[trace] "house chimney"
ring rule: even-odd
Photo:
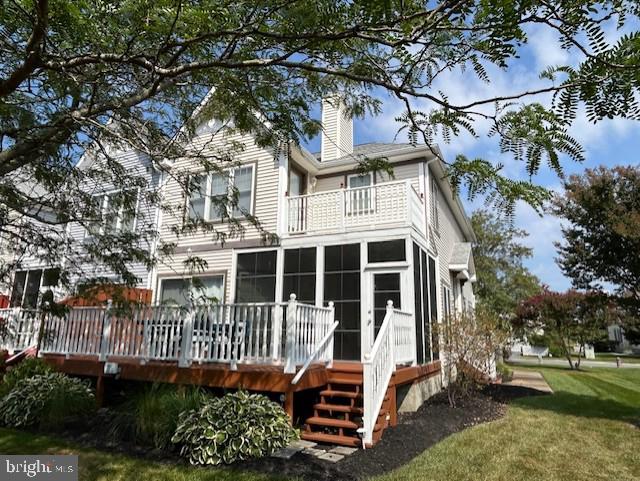
[[[323,98],[322,105],[322,124],[323,128],[321,144],[321,161],[324,162],[333,160],[353,153],[353,122],[351,117],[345,116],[345,108],[340,98],[336,96]]]

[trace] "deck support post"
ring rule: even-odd
[[[289,416],[291,425],[295,424],[294,423],[294,390],[288,390],[284,396],[284,410],[287,414]]]
[[[95,392],[96,403],[99,408],[103,406],[104,402],[105,386],[104,377],[103,375],[99,375],[96,380],[96,394]]]
[[[296,328],[297,308],[296,295],[292,293],[288,303],[286,325],[285,363],[284,370],[285,373],[295,373],[296,365],[296,336],[297,338]]]
[[[397,426],[398,421],[397,402],[397,387],[394,380],[394,385],[389,387],[389,393],[390,397],[389,404],[389,409],[390,419],[389,421],[391,426]]]
[[[100,348],[99,361],[106,362],[109,349],[109,344],[111,328],[112,303],[111,299],[107,300],[107,305],[104,316],[104,320],[102,330],[102,335]]]

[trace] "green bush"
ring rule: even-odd
[[[0,402],[0,423],[9,427],[20,427],[37,426],[47,428],[57,427],[67,418],[87,415],[95,409],[95,402],[94,395],[88,383],[79,379],[70,377],[60,373],[51,372],[19,380],[12,389]]]
[[[53,372],[53,370],[44,360],[37,358],[26,358],[14,366],[7,370],[0,385],[0,398],[2,398],[10,392],[19,381],[33,377],[33,376],[47,374]]]
[[[111,428],[112,436],[118,438],[133,438],[137,443],[152,446],[156,448],[165,448],[171,444],[171,438],[176,430],[180,414],[184,412],[199,408],[207,396],[202,389],[194,387],[187,387],[163,384],[153,384],[147,386],[140,392],[133,395],[131,399],[123,405],[121,410],[116,416]]]
[[[291,426],[288,416],[280,406],[272,402],[265,396],[241,391],[218,398],[211,398],[206,400],[199,409],[189,411],[182,414],[172,442],[181,445],[181,455],[185,456],[192,464],[213,465],[269,455],[298,438],[298,432]]]
[[[503,382],[508,382],[512,380],[513,376],[513,371],[510,367],[503,363],[497,363],[496,368],[497,372],[499,373],[501,377]]]

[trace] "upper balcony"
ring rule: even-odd
[[[425,207],[422,197],[414,188],[409,180],[382,183],[371,186],[319,192],[312,194],[287,198],[287,235],[326,233],[338,233],[359,230],[370,230],[382,227],[413,227],[424,234],[426,227]]]

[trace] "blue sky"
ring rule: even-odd
[[[510,65],[507,71],[489,68],[492,84],[486,84],[476,79],[469,73],[449,72],[438,81],[434,89],[443,90],[452,102],[464,102],[528,90],[541,86],[546,82],[539,79],[539,72],[549,65],[577,65],[583,59],[578,52],[562,50],[553,32],[532,28],[528,33],[531,42],[521,51],[521,58]],[[640,122],[622,119],[607,120],[594,124],[589,123],[584,115],[579,115],[569,133],[580,141],[585,150],[586,161],[578,164],[566,159],[563,163],[567,176],[597,166],[638,165],[640,157],[637,153],[640,136]],[[555,262],[556,251],[553,242],[561,240],[560,220],[550,215],[539,216],[529,206],[522,204],[517,207],[515,222],[517,226],[527,231],[530,235],[522,242],[533,248],[533,257],[526,262],[527,267],[545,283],[555,290],[563,290],[570,287],[570,281],[564,277]],[[454,139],[449,145],[439,142],[446,159],[454,159],[456,155],[463,154],[469,157],[479,157],[503,163],[507,174],[513,178],[527,179],[524,167],[508,156],[500,153],[496,139],[485,136],[489,125],[479,123],[476,127],[479,139],[466,134]],[[380,98],[384,104],[383,113],[375,118],[356,119],[354,123],[354,140],[356,144],[377,141],[393,141],[400,126],[394,120],[402,111],[402,106],[391,97],[381,93]],[[561,180],[544,166],[535,181],[549,189],[560,190]],[[463,198],[468,213],[483,204],[481,200],[471,202]],[[621,33],[612,26],[606,32],[608,39],[614,41]],[[550,104],[550,96],[538,96],[527,101],[538,101],[546,105]],[[318,140],[314,139],[309,146],[312,150],[317,150]],[[401,132],[395,141],[406,142],[406,136]],[[417,109],[428,110],[429,106],[418,102]]]

